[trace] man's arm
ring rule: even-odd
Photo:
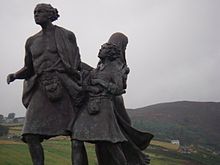
[[[70,58],[72,62],[71,62],[73,69],[78,70],[80,70],[81,64],[81,59],[78,45],[77,44],[76,38],[74,33],[70,31],[69,30],[69,34],[68,37],[70,42],[72,46],[72,49],[73,53],[71,58],[70,56]]]
[[[28,39],[25,46],[25,54],[24,67],[22,68],[18,71],[16,73],[12,73],[7,76],[7,82],[9,85],[11,81],[12,82],[16,79],[27,79],[31,77],[34,73],[34,71],[33,66],[31,53],[30,48],[30,39]]]

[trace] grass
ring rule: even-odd
[[[0,145],[5,144],[21,144],[21,142],[14,141],[8,140],[0,140]]]
[[[26,145],[23,143],[16,143],[18,144],[10,143],[12,144],[6,143],[8,144],[0,144],[0,164],[5,165],[28,165],[32,164],[27,145]],[[61,141],[58,143],[51,141],[49,141],[43,144],[45,155],[45,164],[50,165],[61,165],[59,164],[65,165],[69,165],[71,164],[70,159],[70,143],[69,145],[68,141]]]
[[[151,145],[157,146],[170,150],[177,151],[178,150],[180,146],[176,144],[172,144],[168,142],[159,141],[155,140],[152,140],[151,143]]]
[[[11,135],[20,135],[21,133],[21,131],[16,129],[9,129],[9,130],[8,134]]]
[[[183,165],[185,162],[185,160],[178,159],[176,158],[168,157],[163,155],[153,154],[149,154],[151,158],[151,165]]]
[[[5,165],[29,165],[31,164],[31,160],[29,155],[27,146],[23,144],[1,144],[0,151],[0,164]]]
[[[23,124],[17,123],[1,123],[1,125],[11,127],[18,127],[22,128]]]
[[[195,154],[185,155],[178,153],[179,145],[173,144],[166,142],[155,140],[151,140],[151,147],[147,151],[150,156],[151,160],[151,165],[208,165],[210,164],[215,165],[219,164],[214,162],[216,162],[216,157],[210,157],[210,154],[205,153],[201,151],[200,153]],[[43,142],[43,146],[45,155],[45,165],[71,165],[71,146],[69,138],[61,136],[49,140]],[[32,164],[27,145],[20,141],[4,140],[0,140],[0,165],[28,165]],[[88,154],[89,164],[92,165],[97,165],[97,161],[94,149],[94,145],[90,144],[86,144],[86,149]],[[22,127],[21,125],[13,124],[11,125],[7,125],[9,128],[9,135],[20,135]],[[205,154],[208,159],[204,159]],[[209,159],[214,159],[209,161]],[[217,157],[217,161],[219,160]]]
[[[23,125],[21,124],[11,123],[7,123],[5,124],[1,124],[8,127],[9,129],[8,135],[10,136],[11,135],[18,135],[18,137],[21,133],[21,132]]]
[[[147,151],[147,154],[149,154],[151,159],[151,165],[211,165],[219,165],[220,157],[212,154],[212,153],[204,151],[199,149],[197,153],[188,154],[184,154],[178,153],[179,145],[173,144],[166,142],[156,140],[152,140],[150,146]],[[43,142],[43,146],[45,154],[45,165],[71,165],[71,146],[69,138],[65,137],[57,137],[50,140]],[[28,165],[32,164],[27,145],[19,141],[5,140],[0,140],[0,165]],[[86,144],[86,149],[88,154],[89,164],[92,165],[96,165],[97,162],[93,144]],[[20,135],[22,127],[22,125],[14,124],[6,124],[9,128],[9,135]]]
[[[27,145],[23,143],[15,142],[7,140],[0,140],[0,164],[3,165],[28,165],[32,164]],[[43,145],[45,156],[45,164],[48,165],[70,165],[71,163],[71,147],[70,141],[64,140],[49,140],[45,142],[44,141]],[[95,165],[97,161],[96,162],[96,158],[93,145],[87,143],[86,147],[89,158],[88,158],[91,165]]]
[[[27,145],[21,142],[15,142],[7,140],[0,140],[0,164],[5,165],[28,165],[32,164]],[[60,138],[56,139],[50,140],[43,142],[43,144],[45,155],[45,164],[48,165],[70,165],[71,163],[71,145],[69,140],[63,139],[58,139]],[[155,152],[151,151],[147,153],[150,155],[151,159],[151,165],[186,165],[184,164],[191,165],[196,165],[192,163],[186,163],[186,160],[180,157],[176,157],[172,155]],[[96,157],[94,149],[94,145],[90,144],[86,144],[86,149],[88,154],[89,164],[92,165],[96,165],[97,163]]]

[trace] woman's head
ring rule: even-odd
[[[102,45],[100,50],[99,51],[98,57],[102,60],[107,58],[112,61],[115,60],[115,59],[120,57],[121,51],[116,45],[110,43],[106,43]]]
[[[109,37],[108,43],[111,43],[119,47],[123,52],[124,49],[125,51],[128,43],[128,39],[127,36],[122,33],[118,32],[114,33],[113,33],[110,38]]]
[[[118,32],[114,33],[113,33],[109,39],[108,42],[109,43],[116,45],[121,51],[121,59],[123,63],[126,63],[125,52],[128,42],[128,37],[122,33]]]

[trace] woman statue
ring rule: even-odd
[[[89,75],[84,77],[83,85],[88,94],[88,99],[86,104],[81,107],[81,111],[73,125],[72,133],[72,138],[78,142],[78,144],[83,144],[84,141],[88,142],[95,143],[98,162],[99,165],[121,165],[125,164],[132,165],[147,165],[150,161],[149,157],[142,152],[149,144],[154,135],[138,131],[131,126],[131,121],[126,111],[122,95],[125,91],[127,85],[126,84],[127,77],[129,70],[126,63],[125,52],[128,41],[127,37],[121,33],[114,33],[106,44],[103,45],[98,55],[100,59],[96,69],[92,70]]]
[[[145,165],[150,163],[150,161],[149,157],[142,152],[142,150],[146,149],[150,142],[150,141],[153,137],[153,135],[149,133],[145,132],[141,132],[131,127],[131,120],[128,114],[127,114],[122,95],[118,95],[113,97],[114,108],[114,112],[121,130],[122,131],[124,136],[126,137],[127,141],[121,144],[121,148],[128,164],[129,165]],[[110,43],[116,45],[120,50],[121,51],[120,56],[117,60],[118,60],[117,64],[123,74],[123,87],[125,90],[127,86],[126,82],[127,80],[127,76],[130,70],[129,69],[126,62],[125,52],[128,42],[128,38],[122,33],[117,32],[117,33],[112,34],[108,41],[108,43]],[[108,161],[104,161],[109,159],[109,153],[106,149],[101,147],[97,144],[96,145],[96,152],[99,164],[100,165],[112,165]],[[101,62],[99,62],[99,65],[101,65]]]
[[[112,155],[108,155],[109,160],[104,160],[104,164],[106,161],[112,165],[127,165],[127,161],[125,157],[121,148],[121,144],[127,140],[121,130],[116,118],[114,110],[114,105],[113,98],[118,95],[124,94],[123,74],[124,74],[118,64],[120,56],[120,49],[115,45],[107,43],[102,46],[98,55],[100,62],[96,69],[92,70],[88,78],[84,80],[84,84],[88,84],[84,88],[88,93],[88,100],[85,105],[81,107],[81,111],[78,116],[73,126],[72,132],[73,132],[72,136],[74,140],[83,141],[94,143],[99,147],[102,148],[104,147]]]

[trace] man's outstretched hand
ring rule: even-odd
[[[13,72],[11,75],[10,73],[7,77],[7,84],[9,84],[15,80],[16,78],[15,79],[15,74]]]

